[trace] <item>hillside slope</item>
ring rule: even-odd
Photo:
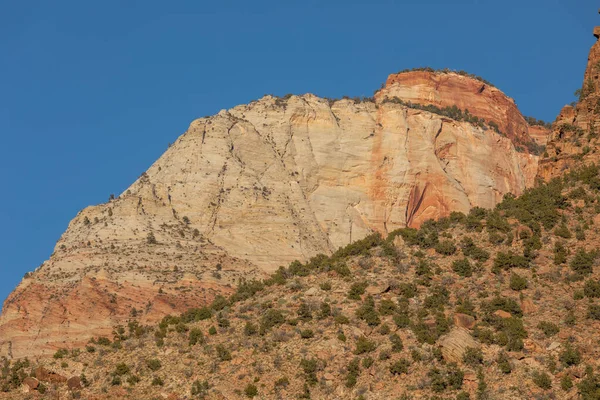
[[[0,384],[11,392],[0,398],[29,399],[65,395],[95,399],[263,398],[268,399],[310,398],[393,399],[443,398],[462,399],[597,398],[600,388],[597,367],[598,355],[597,330],[600,323],[600,269],[597,262],[600,239],[600,171],[595,165],[525,192],[520,198],[509,196],[493,210],[474,208],[466,215],[455,211],[447,218],[426,222],[419,229],[401,228],[384,239],[376,233],[336,251],[332,256],[318,256],[303,264],[295,261],[263,281],[242,281],[232,296],[216,298],[208,307],[194,308],[179,316],[166,316],[159,324],[144,327],[135,316],[126,326],[116,327],[109,337],[96,337],[80,350],[58,350],[53,358],[35,362],[6,360]]]

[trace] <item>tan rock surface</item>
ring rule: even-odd
[[[456,328],[440,339],[439,342],[444,359],[449,362],[462,362],[463,356],[467,348],[475,348],[479,346],[478,344],[465,328]]]

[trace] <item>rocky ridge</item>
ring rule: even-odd
[[[561,175],[565,172],[582,165],[600,162],[599,140],[600,116],[600,27],[596,27],[593,33],[597,40],[590,50],[582,87],[576,93],[580,99],[574,104],[565,106],[561,111],[554,124],[552,132],[549,137],[546,151],[540,161],[538,176],[542,179],[547,180]]]

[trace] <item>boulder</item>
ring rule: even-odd
[[[67,386],[69,389],[70,390],[80,390],[82,387],[81,381],[80,377],[76,376],[73,376],[67,380]]]
[[[34,372],[35,378],[40,381],[54,383],[65,383],[67,380],[67,378],[61,375],[51,371],[46,370],[45,368],[40,366]]]
[[[30,390],[33,390],[38,388],[39,384],[39,380],[35,378],[31,377],[28,377],[23,380],[23,385],[27,386]]]
[[[494,316],[495,315],[503,319],[511,318],[512,316],[511,314],[503,310],[498,310],[494,312]]]
[[[458,327],[453,329],[450,333],[440,338],[439,343],[444,359],[449,362],[461,362],[464,354],[467,348],[478,347],[478,344],[466,329]]]
[[[476,323],[475,318],[469,315],[460,313],[456,313],[455,315],[454,313],[454,325],[461,328],[469,329],[469,330],[473,329]]]

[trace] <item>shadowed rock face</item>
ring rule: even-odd
[[[258,277],[296,259],[305,260],[319,253],[329,253],[376,230],[385,233],[404,226],[417,226],[427,219],[445,216],[452,211],[466,212],[473,206],[492,207],[508,192],[518,195],[534,181],[538,158],[526,152],[517,152],[512,140],[530,140],[526,124],[511,100],[495,88],[472,93],[481,83],[458,75],[447,78],[463,82],[446,89],[459,92],[450,96],[444,89],[441,103],[457,100],[458,106],[496,118],[506,136],[431,113],[381,101],[383,92],[406,97],[409,84],[397,75],[373,102],[338,101],[331,103],[312,95],[294,96],[286,100],[269,97],[197,121],[122,195],[108,203],[86,208],[72,220],[50,259],[24,280],[6,301],[0,320],[0,354],[17,357],[50,352],[70,344],[82,344],[93,335],[109,335],[113,327],[134,315],[144,323],[152,323],[164,315],[207,303],[219,293],[229,293],[240,278]],[[408,99],[417,100],[425,91],[415,89]],[[439,77],[422,77],[427,83]]]
[[[598,142],[600,135],[600,40],[597,40],[590,50],[579,102],[575,106],[567,105],[561,111],[554,124],[548,142],[546,153],[540,163],[538,175],[541,179],[548,180],[561,175],[572,168],[593,162],[597,164],[600,160],[600,153],[598,149]],[[597,39],[600,34],[600,27],[595,27],[594,35]]]

